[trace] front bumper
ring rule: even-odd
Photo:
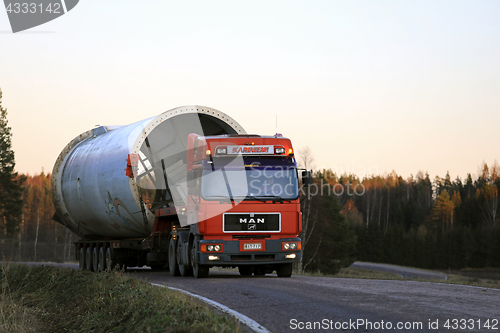
[[[265,250],[250,250],[240,251],[240,242],[245,242],[249,243],[254,242],[249,240],[233,240],[229,241],[215,240],[201,240],[199,245],[206,244],[223,244],[223,252],[200,253],[199,256],[200,260],[200,264],[204,265],[219,266],[252,265],[258,265],[290,263],[300,262],[302,257],[302,250],[292,250],[284,251],[282,248],[282,243],[286,242],[301,241],[300,238],[283,238],[285,239],[271,240],[265,240]],[[209,260],[209,256],[217,256],[219,260]],[[295,258],[286,258],[286,256],[291,254],[295,254]]]

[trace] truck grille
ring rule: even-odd
[[[262,239],[269,238],[272,236],[270,235],[233,235],[232,238],[235,239]]]

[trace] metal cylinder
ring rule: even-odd
[[[145,237],[149,236],[154,222],[154,209],[160,207],[174,207],[186,203],[186,146],[188,135],[194,133],[202,135],[245,134],[244,129],[233,119],[222,112],[209,107],[195,106],[184,106],[167,111],[157,116],[124,126],[101,126],[80,134],[65,147],[57,159],[52,172],[51,192],[56,212],[55,219],[80,236],[88,239],[105,238],[115,239]]]

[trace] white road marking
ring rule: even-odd
[[[204,297],[178,288],[170,287],[161,284],[151,283],[152,285],[169,289],[178,291],[200,300],[216,308],[237,318],[241,322],[247,326],[255,332],[262,333],[269,333],[271,332],[260,324],[248,317],[219,303]]]

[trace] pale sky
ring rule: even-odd
[[[271,135],[278,131],[291,139],[296,149],[308,146],[314,155],[316,167],[359,173],[369,172],[383,174],[394,170],[404,178],[421,170],[444,177],[448,170],[452,178],[475,174],[483,161],[491,165],[500,155],[500,1],[291,1],[234,1],[117,1],[82,0],[73,10],[52,22],[12,35],[6,11],[0,8],[0,86],[12,131],[17,171],[23,173],[50,172],[60,151],[72,138],[98,125],[126,125],[179,106],[196,104],[215,108],[233,117],[250,133]]]

